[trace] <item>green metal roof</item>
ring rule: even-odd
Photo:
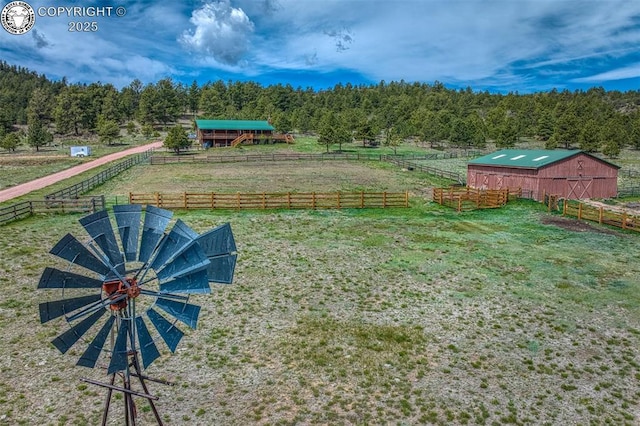
[[[273,131],[276,129],[266,121],[244,120],[207,120],[197,119],[196,124],[199,129],[214,130],[269,130]]]
[[[469,161],[468,164],[498,166],[505,166],[519,168],[537,169],[579,154],[583,154],[610,165],[617,168],[620,167],[580,150],[541,150],[505,149]]]

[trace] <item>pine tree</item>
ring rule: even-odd
[[[182,126],[177,125],[172,127],[171,127],[168,133],[164,142],[164,146],[169,149],[173,149],[176,154],[180,154],[180,150],[183,149],[190,148],[191,142],[188,138],[186,131]]]
[[[114,120],[105,118],[104,116],[100,115],[98,118],[96,130],[99,137],[100,142],[110,145],[119,137],[120,133],[120,129],[117,122]]]
[[[12,132],[0,137],[0,147],[7,150],[11,151],[15,151],[20,144],[20,138],[16,132]]]

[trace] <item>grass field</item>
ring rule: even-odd
[[[43,147],[38,151],[23,145],[14,152],[0,151],[0,190],[36,179],[92,160],[96,158],[150,142],[141,138],[133,138],[127,137],[117,144],[109,145],[99,144],[95,141],[65,141],[63,145],[59,145],[55,147]],[[92,149],[92,156],[81,158],[70,158],[70,147],[74,145],[89,145]]]
[[[640,266],[637,261],[640,243],[637,235],[578,223],[549,213],[538,203],[520,201],[498,210],[457,213],[420,199],[420,190],[430,185],[427,177],[379,163],[331,163],[318,167],[303,161],[279,165],[205,165],[137,166],[94,191],[112,196],[130,191],[217,189],[260,191],[265,184],[281,188],[334,190],[348,187],[409,189],[415,194],[411,209],[271,212],[195,211],[174,214],[200,232],[224,222],[231,222],[240,252],[234,285],[213,287],[213,295],[193,297],[192,302],[203,306],[197,330],[188,332],[173,356],[164,347],[163,356],[145,371],[149,376],[172,380],[176,386],[149,383],[151,393],[160,397],[157,405],[166,424],[223,425],[270,424],[638,424],[640,417]],[[0,235],[0,336],[0,424],[89,425],[99,423],[105,394],[103,389],[78,381],[81,376],[106,381],[105,371],[73,366],[85,347],[80,343],[63,356],[48,342],[67,328],[63,320],[39,325],[38,303],[62,295],[35,289],[44,266],[63,266],[47,252],[66,232],[85,237],[76,215],[35,217],[4,226]],[[139,424],[155,424],[147,403],[138,399]],[[115,400],[109,424],[121,425],[121,401]]]

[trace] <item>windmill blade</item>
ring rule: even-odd
[[[161,293],[198,294],[203,294],[210,293],[211,289],[209,285],[208,274],[206,269],[203,269],[192,274],[186,275],[158,285]]]
[[[172,316],[173,316],[193,329],[196,328],[198,318],[200,310],[199,306],[186,303],[177,302],[169,299],[158,298],[156,301],[156,305]]]
[[[37,289],[48,288],[102,288],[103,281],[66,271],[62,271],[55,268],[46,267],[41,277]]]
[[[198,234],[186,225],[182,220],[178,219],[170,232],[161,246],[158,250],[150,266],[157,271],[159,269],[168,262],[178,253],[182,251],[198,237]]]
[[[111,355],[111,359],[108,367],[107,374],[112,374],[116,372],[126,370],[128,363],[128,346],[127,344],[129,336],[129,320],[121,320],[117,336]]]
[[[161,298],[184,302],[188,301],[189,297],[190,296],[183,296],[178,294],[172,293],[167,293],[155,291],[151,290],[141,289],[140,295],[141,294],[157,297],[155,298]]]
[[[237,258],[237,254],[233,254],[229,255],[225,255],[217,257],[209,257],[210,263],[207,267],[208,281],[223,284],[231,284],[233,281],[234,274]]]
[[[147,311],[147,315],[156,329],[171,351],[171,352],[175,352],[176,348],[184,333],[152,308]]]
[[[110,273],[110,268],[106,265],[92,253],[71,234],[66,234],[49,252],[63,259],[86,268],[99,274],[105,276]]]
[[[90,316],[81,321],[59,336],[50,342],[63,354],[67,352],[69,348],[75,344],[106,312],[106,309],[101,309]]]
[[[230,224],[226,223],[215,228],[199,236],[197,241],[208,256],[216,256],[224,254],[228,254],[236,252],[236,246],[232,230]]]
[[[118,246],[108,214],[106,210],[102,210],[79,219],[79,221],[110,261],[111,265],[115,267],[120,274],[124,274],[124,259]]]
[[[83,296],[79,297],[42,303],[39,306],[41,324],[61,316],[92,303],[101,300],[101,294],[96,294],[94,295]]]
[[[143,368],[147,368],[152,362],[160,356],[160,354],[152,338],[142,317],[140,316],[135,318],[136,324],[136,328],[138,336],[140,353],[141,353],[143,364]]]
[[[147,262],[150,258],[164,234],[164,232],[173,214],[173,212],[148,205],[146,209],[139,256],[138,260],[142,262]]]
[[[210,262],[201,247],[197,244],[191,244],[179,253],[168,263],[163,266],[160,270],[156,270],[156,275],[160,281],[182,276],[202,270],[206,269]]]
[[[232,284],[237,257],[237,250],[232,230],[230,224],[226,223],[198,237],[197,242],[202,248],[209,259],[210,263],[207,269],[209,281],[224,284]]]
[[[137,258],[138,242],[139,237],[140,221],[142,209],[142,205],[114,205],[113,209],[126,260],[129,261],[135,261]]]
[[[92,341],[76,364],[77,365],[92,368],[94,367],[98,359],[115,320],[115,316],[112,315]]]

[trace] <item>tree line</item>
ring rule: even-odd
[[[221,81],[186,84],[167,78],[146,85],[137,79],[121,89],[98,82],[87,84],[70,84],[66,80],[52,81],[27,69],[0,62],[0,143],[4,149],[13,149],[23,141],[36,148],[51,142],[54,134],[63,137],[97,136],[108,145],[117,139],[121,129],[151,135],[156,128],[170,125],[185,116],[213,119],[269,120],[279,132],[316,133],[323,144],[340,144],[357,140],[365,145],[383,143],[393,147],[407,138],[440,147],[483,148],[489,140],[499,147],[515,147],[522,138],[534,138],[543,142],[547,148],[579,148],[589,152],[601,152],[614,157],[625,147],[640,149],[640,91],[605,91],[601,86],[584,91],[553,90],[529,94],[510,93],[504,94],[466,89],[449,89],[440,82],[431,83],[383,82],[367,85],[338,84],[329,89],[321,90],[278,84],[265,87],[255,82]]]

